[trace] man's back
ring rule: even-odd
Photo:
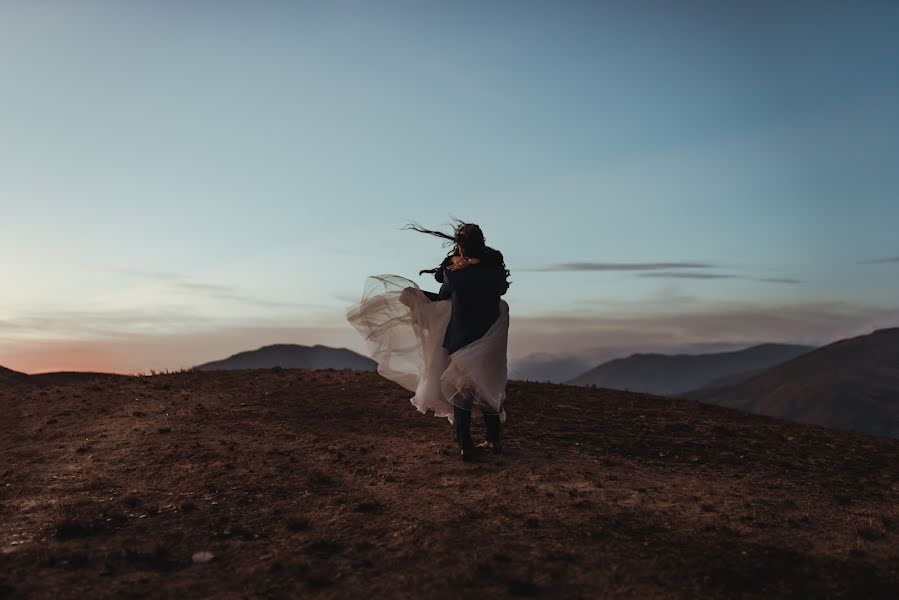
[[[499,316],[499,300],[508,288],[504,269],[481,264],[477,264],[458,270],[444,270],[443,277],[444,281],[440,291],[440,299],[452,298],[452,312],[445,336],[443,345],[450,354],[483,336]]]

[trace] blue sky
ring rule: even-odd
[[[567,352],[597,360],[626,351],[736,345],[762,341],[822,342],[899,323],[899,41],[899,8],[894,3],[754,2],[453,2],[5,2],[0,5],[0,215],[0,365],[32,371],[67,368],[130,371],[187,366],[273,341],[365,347],[342,318],[370,273],[414,274],[437,263],[445,251],[432,239],[398,229],[410,219],[437,227],[453,216],[479,222],[512,271],[510,356]]]

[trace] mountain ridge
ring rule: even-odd
[[[366,371],[376,371],[377,363],[371,359],[346,348],[336,348],[319,344],[311,346],[284,343],[267,345],[256,349],[239,352],[222,359],[197,365],[194,370],[206,371],[214,370],[255,369],[278,367],[285,368],[310,368],[319,369],[323,368],[350,369]]]
[[[679,395],[702,387],[717,379],[775,365],[810,351],[814,347],[794,344],[761,343],[736,351],[694,354],[637,353],[603,363],[567,382],[573,385],[595,385],[600,387],[663,395]]]
[[[691,399],[783,419],[895,437],[899,437],[899,328],[885,328],[863,335],[837,341],[755,374],[743,382],[691,391],[683,395]]]
[[[14,385],[28,382],[30,378],[28,374],[20,372],[0,366],[0,385]]]

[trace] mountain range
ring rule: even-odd
[[[759,344],[739,351],[701,354],[682,354],[670,355],[654,353],[642,353],[606,362],[569,381],[573,385],[594,385],[599,387],[662,395],[679,395],[705,386],[725,378],[729,381],[749,377],[755,372],[784,362],[813,350],[811,346],[776,344]]]
[[[513,379],[528,381],[562,383],[569,380],[590,368],[590,364],[582,358],[566,354],[538,353],[533,353],[526,356],[509,360],[509,376]]]
[[[899,328],[879,330],[867,335],[841,340],[750,376],[744,381],[714,385],[688,393],[686,397],[704,402],[784,419],[890,436],[899,437]]]
[[[844,340],[819,348],[798,345],[762,344],[738,351],[706,354],[638,354],[606,362],[574,379],[569,383],[660,395],[684,397],[706,403],[789,420],[888,436],[899,437],[899,327]],[[197,366],[198,371],[283,368],[376,370],[376,362],[346,348],[276,344]],[[11,388],[20,384],[55,385],[118,376],[86,373],[53,373],[30,375],[0,367],[0,388]],[[578,364],[575,358],[536,354],[524,359],[532,374],[539,373],[543,380],[551,380]],[[514,368],[510,368],[511,378],[522,378]]]
[[[308,346],[292,344],[275,344],[248,351],[238,353],[221,360],[209,362],[196,366],[196,370],[204,371],[270,368],[274,367],[291,368],[321,369],[325,368],[376,371],[377,364],[371,359],[345,348],[334,348],[322,345]]]

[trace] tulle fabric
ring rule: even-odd
[[[378,363],[378,373],[413,392],[411,403],[422,413],[432,412],[437,416],[452,419],[454,405],[482,413],[499,414],[504,421],[503,405],[507,378],[507,347],[509,318],[507,302],[500,300],[500,316],[483,337],[449,355],[442,345],[451,311],[451,300],[430,301],[413,281],[396,275],[379,275],[368,278],[361,301],[347,310],[347,320],[365,339],[372,357]]]

